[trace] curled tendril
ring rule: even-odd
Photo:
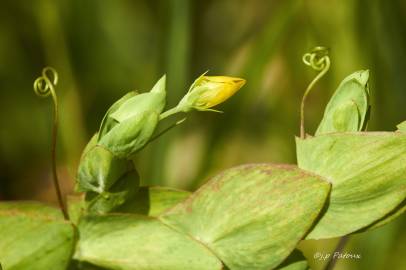
[[[329,62],[329,55],[328,57],[329,52],[329,48],[320,46],[316,47],[309,53],[304,54],[302,59],[305,64],[313,68],[314,70],[319,71],[323,70],[328,63],[326,62]]]
[[[34,91],[38,96],[43,97],[52,96],[54,108],[54,113],[52,137],[51,155],[52,167],[52,171],[55,190],[60,208],[65,219],[67,220],[69,219],[68,214],[66,208],[64,204],[62,195],[58,179],[56,165],[56,145],[58,126],[58,105],[55,87],[58,82],[58,75],[55,69],[51,67],[45,67],[42,71],[42,75],[35,80],[33,85]]]
[[[306,98],[317,81],[321,79],[326,73],[329,69],[331,64],[329,56],[329,50],[327,47],[317,46],[310,52],[303,55],[302,59],[305,64],[311,67],[315,70],[319,72],[315,78],[311,82],[308,86],[303,96],[301,104],[301,117],[300,132],[300,136],[303,140],[305,138],[304,117],[304,106]]]
[[[54,96],[54,87],[57,85],[58,81],[58,74],[54,68],[50,67],[45,67],[42,71],[42,76],[38,77],[34,82],[34,91],[38,96],[42,97],[46,97],[53,93]]]

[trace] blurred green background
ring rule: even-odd
[[[303,91],[316,73],[301,62],[302,55],[316,45],[323,45],[331,48],[332,67],[309,97],[306,108],[306,125],[308,133],[312,133],[317,126],[329,97],[343,78],[355,70],[370,68],[373,111],[369,130],[395,130],[395,125],[406,119],[406,1],[348,0],[314,1],[286,0],[209,0],[113,1],[53,0],[13,1],[2,0],[0,11],[0,123],[0,200],[32,199],[55,203],[50,173],[49,151],[52,111],[50,100],[37,99],[31,85],[46,64],[58,69],[60,81],[57,87],[61,110],[58,156],[59,172],[64,192],[72,192],[76,167],[85,143],[97,129],[105,110],[116,100],[130,90],[148,91],[162,74],[167,73],[168,108],[176,105],[194,79],[208,69],[211,75],[239,76],[247,79],[247,84],[230,100],[218,108],[226,113],[192,113],[187,121],[142,151],[135,161],[144,184],[165,185],[192,190],[223,169],[244,163],[259,162],[295,163],[294,135],[299,132],[299,106]],[[406,269],[406,220],[404,216],[378,230],[353,236],[345,250],[362,255],[361,260],[339,260],[336,269]],[[314,269],[321,269],[324,262],[312,259],[315,252],[330,252],[336,243],[335,239],[320,241],[306,241],[301,246]]]

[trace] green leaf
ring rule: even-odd
[[[141,187],[140,188],[136,195],[134,195],[133,199],[126,202],[123,206],[116,210],[116,212],[141,214],[151,216],[157,216],[166,210],[174,206],[188,197],[191,193],[187,191],[166,187]]]
[[[295,249],[283,263],[276,268],[276,270],[309,270],[310,268],[306,259],[302,253],[299,250]]]
[[[397,125],[398,131],[402,132],[406,132],[406,121],[403,121],[403,122]]]
[[[191,236],[211,249],[225,264],[230,270],[268,270],[277,266],[288,256],[310,228],[322,208],[330,190],[330,184],[322,178],[299,169],[295,166],[266,164],[251,164],[230,169],[218,175],[182,202],[161,215],[159,219],[172,228]]]
[[[297,156],[299,167],[327,178],[333,185],[329,203],[324,214],[310,233],[306,238],[315,239],[337,237],[351,233],[363,228],[377,221],[395,209],[406,197],[406,134],[386,132],[356,132],[352,133],[340,133],[325,135],[304,139],[296,138]]]
[[[78,191],[92,191],[97,193],[101,193],[109,190],[112,185],[114,185],[117,180],[126,173],[129,165],[128,161],[116,158],[109,150],[101,146],[96,145],[85,153],[79,164],[77,179],[77,187]]]
[[[173,230],[156,219],[139,215],[125,214],[109,214],[100,216],[89,216],[83,217],[79,225],[80,237],[75,255],[75,259],[86,261],[95,265],[112,269],[163,270],[175,269],[180,270],[218,270],[222,269],[222,264],[205,246],[192,239],[188,236]]]
[[[346,77],[341,83],[330,100],[326,107],[323,118],[315,134],[317,135],[334,132],[357,131],[365,130],[369,115],[370,106],[369,103],[369,90],[368,86],[369,70],[357,71]]]
[[[49,269],[62,270],[66,269],[73,251],[74,240],[74,228],[70,223],[63,220],[60,210],[35,202],[0,202],[0,231],[1,235],[0,244],[0,261],[4,269],[11,270],[38,270]]]
[[[117,125],[104,136],[103,136],[99,142],[100,145],[106,148],[118,158],[129,158],[135,154],[139,150],[146,145],[154,132],[159,120],[159,114],[153,111],[146,111],[139,115],[136,115],[129,118]]]

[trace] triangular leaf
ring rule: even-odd
[[[365,231],[377,228],[382,226],[390,222],[398,217],[406,211],[406,200],[405,200],[392,211],[384,217],[367,227],[360,230],[361,231]]]
[[[186,233],[210,248],[225,264],[230,270],[269,270],[281,263],[293,250],[309,229],[321,210],[329,192],[330,186],[328,182],[315,175],[307,173],[294,166],[286,165],[260,164],[251,164],[230,169],[218,175],[190,196],[183,202],[159,216],[159,219],[169,226],[181,232]]]
[[[156,270],[161,269],[192,270],[218,270],[222,269],[222,263],[203,245],[192,239],[188,236],[173,230],[156,219],[139,215],[123,214],[107,214],[109,215],[91,216],[83,217],[79,225],[80,237],[75,255],[75,259],[86,261],[99,266],[111,269],[132,270]]]
[[[0,261],[4,269],[21,270],[38,270],[49,269],[62,270],[66,269],[73,251],[74,240],[74,227],[68,222],[64,221],[60,210],[35,202],[0,202]]]
[[[297,150],[297,156],[299,167],[327,178],[333,185],[329,203],[326,211],[308,237],[312,239],[339,237],[354,232],[375,222],[394,210],[406,197],[406,134],[386,132],[355,132],[353,133],[342,133],[328,134],[305,139],[296,138]]]

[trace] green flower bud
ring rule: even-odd
[[[148,93],[138,94],[134,92],[129,93],[113,104],[107,112],[100,127],[98,139],[98,144],[103,146],[119,158],[130,158],[149,141],[158,123],[159,115],[165,107],[166,94],[165,89],[166,76],[163,76]]]
[[[109,116],[118,122],[122,122],[137,115],[139,115],[147,111],[150,112],[154,112],[160,114],[163,110],[165,106],[166,95],[165,88],[166,80],[166,76],[163,76],[155,85],[150,92],[137,95],[131,97],[122,102]]]
[[[153,111],[146,111],[139,115],[132,116],[132,117],[121,122],[115,126],[104,136],[100,140],[98,144],[106,148],[114,155],[119,158],[126,159],[130,158],[139,150],[147,144],[154,132],[159,121],[159,115]]]
[[[366,129],[369,118],[370,110],[370,105],[369,96],[370,96],[368,84],[369,76],[369,70],[362,70],[353,73],[345,78],[340,84],[328,103],[325,110],[323,118],[315,134],[316,135],[335,132],[359,131],[363,131]]]
[[[98,133],[94,135],[85,148],[78,169],[76,191],[86,191],[86,207],[89,212],[105,213],[113,210],[117,207],[123,204],[135,194],[139,186],[139,180],[138,175],[134,170],[132,162],[129,160],[134,154],[148,143],[155,130],[159,120],[159,116],[165,106],[166,93],[165,90],[165,75],[156,84],[150,92],[142,94],[131,92],[125,95],[111,106],[104,117]]]

